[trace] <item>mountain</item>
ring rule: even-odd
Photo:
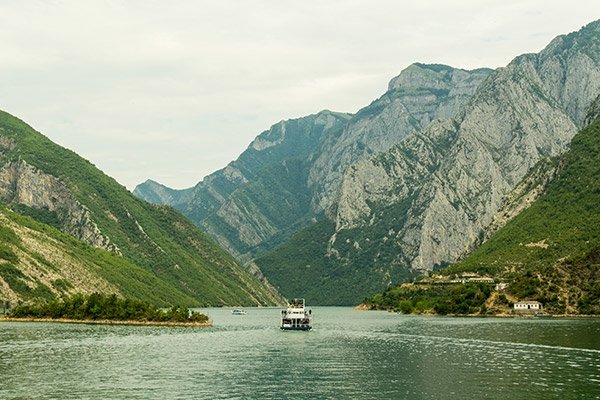
[[[91,246],[111,252],[112,257],[100,252],[100,258],[108,258],[114,274],[102,270],[91,280],[103,279],[122,293],[130,292],[125,281],[111,280],[109,274],[143,278],[135,286],[143,285],[146,291],[155,292],[147,298],[171,303],[185,301],[190,305],[277,304],[282,298],[266,283],[261,283],[211,240],[186,219],[170,207],[153,205],[136,198],[122,186],[75,153],[57,145],[18,119],[4,112],[0,112],[0,203],[20,214],[28,216],[46,225],[50,225],[79,240],[71,243],[60,237],[58,245],[63,253],[75,253],[68,247]],[[28,278],[44,273],[30,270],[45,265],[46,261],[28,262],[37,256],[18,246],[26,240],[18,234],[15,242],[7,244],[7,251],[18,255],[9,262],[11,268],[1,270],[2,295],[8,286],[13,293],[23,294],[13,286],[18,283],[35,286],[34,280]],[[51,266],[72,277],[68,284],[86,291],[89,286],[77,283],[80,278],[68,272],[58,257],[53,260],[44,256]],[[104,266],[99,260],[93,260],[93,250],[85,250],[90,257],[80,262],[93,269]],[[36,225],[33,229],[38,231],[46,229]],[[46,285],[56,295],[62,294]],[[165,293],[155,293],[164,288]],[[19,229],[16,224],[12,230]],[[136,296],[143,299],[145,295]]]
[[[133,194],[152,203],[173,205],[243,262],[281,244],[302,228],[315,222],[316,218],[329,211],[340,184],[343,170],[351,163],[388,149],[425,126],[433,119],[451,116],[463,105],[491,70],[483,69],[468,71],[441,65],[412,64],[391,81],[385,94],[355,115],[335,113],[327,111],[301,118],[280,122],[258,136],[242,154],[225,168],[208,176],[193,188],[175,191],[150,180],[136,187]]]
[[[307,301],[322,304],[349,304],[358,302],[375,287],[384,288],[408,275],[443,267],[457,260],[486,237],[486,232],[506,198],[539,160],[560,155],[583,124],[588,107],[600,90],[600,21],[596,21],[571,34],[557,37],[541,53],[518,56],[506,68],[500,68],[489,75],[465,105],[452,118],[435,120],[422,130],[408,135],[398,144],[370,158],[359,160],[344,170],[341,184],[329,213],[320,221],[300,232],[289,242],[255,260],[257,265],[284,294],[307,293]],[[323,238],[315,243],[305,240],[311,237]]]
[[[421,311],[429,310],[474,313],[507,313],[511,303],[524,300],[541,301],[546,312],[564,314],[600,314],[600,196],[600,96],[598,96],[590,111],[587,121],[589,125],[574,137],[567,152],[553,163],[541,162],[537,170],[547,169],[553,177],[545,186],[538,198],[508,222],[473,252],[462,261],[438,273],[446,276],[472,274],[486,275],[507,286],[501,290],[492,290],[484,284],[448,285],[432,284],[405,284],[369,298],[366,302],[373,308],[397,308],[409,312],[414,311],[417,303],[421,302]],[[462,294],[469,293],[480,293],[477,303],[465,299]],[[520,186],[528,186],[529,176]]]
[[[326,136],[335,134],[350,117],[346,114],[324,111],[317,114],[297,119],[282,121],[259,135],[239,157],[224,168],[206,177],[193,188],[177,191],[151,181],[137,186],[133,193],[141,198],[154,203],[172,205],[205,231],[230,252],[244,261],[263,249],[272,247],[272,242],[281,243],[293,232],[308,224],[312,215],[310,207],[310,192],[307,186],[307,176],[312,154]]]
[[[193,189],[178,190],[169,188],[159,183],[149,179],[145,182],[136,186],[134,193],[137,197],[154,204],[165,204],[174,205],[186,202],[190,200]]]

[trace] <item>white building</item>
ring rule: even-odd
[[[521,301],[514,304],[514,311],[517,312],[534,312],[541,311],[542,307],[541,303],[537,301]]]

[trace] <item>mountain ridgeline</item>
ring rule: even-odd
[[[284,241],[293,233],[312,222],[311,199],[307,181],[312,155],[326,136],[337,134],[350,115],[324,111],[318,114],[278,123],[257,137],[243,153],[226,167],[210,175],[191,189],[176,191],[150,181],[136,187],[134,194],[150,202],[172,205],[199,226],[233,254],[247,261],[254,255]]]
[[[307,117],[280,122],[258,136],[240,156],[226,167],[206,177],[193,188],[177,191],[151,181],[137,186],[133,193],[146,201],[171,205],[180,211],[242,261],[246,261],[283,243],[302,228],[311,224],[331,208],[345,168],[355,161],[388,149],[422,128],[433,119],[452,115],[461,107],[491,70],[485,69],[467,71],[440,65],[413,64],[391,81],[387,93],[354,115],[342,114],[325,111]]]
[[[3,241],[0,250],[0,298],[11,300],[53,299],[79,292],[88,293],[98,290],[136,298],[160,305],[174,304],[195,305],[266,305],[281,303],[280,295],[266,283],[261,283],[229,255],[185,218],[170,207],[152,205],[135,197],[122,186],[75,153],[55,144],[20,120],[4,112],[0,112],[0,197]]]
[[[241,260],[261,272],[286,296],[302,295],[313,304],[355,304],[368,295],[406,277],[446,266],[458,261],[536,199],[555,175],[555,159],[566,150],[572,138],[584,125],[587,110],[600,90],[600,21],[594,21],[578,31],[556,38],[539,53],[520,55],[504,68],[467,71],[441,65],[413,64],[390,82],[387,93],[354,115],[327,113],[279,123],[259,136],[240,158],[190,189],[178,192],[150,182],[137,187],[135,194],[150,201],[172,204]],[[327,128],[319,128],[311,141],[305,139],[312,123],[322,127],[324,115],[336,119]],[[283,150],[295,136],[307,145],[288,153]],[[255,161],[251,168],[240,168],[248,157]],[[293,129],[302,122],[305,130]]]

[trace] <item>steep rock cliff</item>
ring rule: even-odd
[[[492,70],[484,68],[469,71],[438,64],[424,64],[416,63],[411,65],[390,81],[387,93],[357,113],[345,127],[339,136],[331,137],[324,141],[311,168],[309,176],[309,185],[314,193],[312,201],[313,209],[317,211],[329,211],[338,200],[338,192],[344,172],[351,164],[387,150],[418,132],[435,119],[452,117],[464,105]]]
[[[109,238],[103,234],[91,218],[89,210],[76,199],[68,189],[65,184],[55,177],[45,173],[28,164],[24,160],[9,162],[0,168],[0,202],[15,206],[24,205],[31,208],[45,210],[50,213],[55,213],[60,223],[60,228],[69,234],[93,246],[106,249],[120,254],[118,247],[111,243]]]

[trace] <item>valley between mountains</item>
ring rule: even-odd
[[[539,53],[517,55],[505,68],[468,70],[439,64],[412,63],[390,81],[386,92],[354,114],[325,110],[306,116],[279,122],[257,136],[239,157],[186,190],[176,190],[151,180],[138,185],[132,193],[81,156],[56,144],[16,117],[0,111],[0,301],[35,302],[97,292],[134,298],[162,306],[177,304],[189,306],[266,306],[283,304],[286,298],[304,297],[310,305],[355,305],[365,301],[373,308],[457,314],[503,313],[517,300],[541,300],[551,312],[566,314],[600,314],[599,248],[600,244],[599,136],[600,82],[600,21],[593,21],[578,31],[556,37]],[[440,290],[432,285],[410,286],[436,276],[458,275],[472,273],[506,283],[505,293],[480,285]]]

